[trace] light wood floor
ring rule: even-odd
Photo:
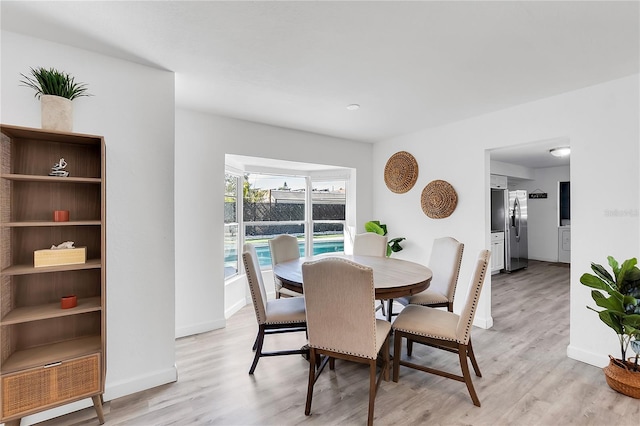
[[[475,351],[483,376],[473,380],[483,407],[474,407],[463,383],[458,382],[401,367],[399,383],[382,382],[376,399],[375,423],[379,425],[414,424],[459,425],[639,425],[640,401],[618,394],[607,386],[601,369],[567,358],[569,314],[569,267],[541,262],[531,262],[528,269],[508,274],[493,275],[492,291],[494,327],[488,330],[474,328],[472,333]],[[257,328],[252,308],[248,306],[229,319],[227,328],[176,340],[176,352],[179,377],[178,382],[105,403],[106,425],[299,425],[345,425],[366,423],[367,413],[368,375],[366,367],[337,360],[335,371],[325,371],[317,382],[310,418],[303,415],[309,364],[298,355],[261,359],[253,377],[247,374],[252,358],[251,348]],[[457,355],[415,345],[414,357],[442,366],[451,365],[457,374]],[[48,421],[42,425],[98,425],[93,408]],[[291,335],[268,336],[270,347],[298,347],[304,343],[304,332]]]

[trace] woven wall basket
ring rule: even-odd
[[[414,157],[409,153],[405,151],[401,151],[392,155],[387,162],[384,171],[384,179],[387,186],[393,193],[405,193],[411,189],[417,181],[418,173],[418,164]]]
[[[625,362],[624,364],[619,360],[610,356],[610,362],[608,366],[603,368],[607,384],[613,389],[623,394],[631,397],[640,399],[640,372],[633,372],[631,369],[633,364],[630,362]]]
[[[451,215],[457,206],[457,194],[453,187],[448,182],[441,180],[434,180],[427,185],[422,191],[421,202],[422,210],[428,217],[436,219],[445,218]]]

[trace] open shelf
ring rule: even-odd
[[[32,265],[14,265],[2,270],[1,275],[18,275],[33,274],[53,272],[58,272],[91,269],[101,268],[101,259],[89,259],[86,263],[45,267],[40,267],[36,268]]]
[[[28,221],[12,222],[0,223],[0,226],[5,227],[37,227],[60,226],[100,226],[101,224],[100,220],[86,220],[82,221],[68,221],[64,222],[46,221]]]
[[[0,178],[16,181],[35,182],[62,183],[81,183],[100,184],[103,180],[99,178],[77,177],[70,176],[66,177],[45,176],[37,175],[32,175],[8,173],[0,174]]]
[[[76,307],[67,309],[61,309],[59,302],[43,305],[16,308],[9,312],[0,322],[0,326],[16,324],[25,322],[34,321],[84,313],[98,311],[101,309],[101,301],[100,297],[92,297],[88,298],[78,299],[78,303]]]
[[[42,366],[52,363],[67,360],[93,353],[100,353],[102,344],[100,336],[89,336],[76,339],[39,346],[15,352],[2,364],[1,374],[5,374],[24,369]]]

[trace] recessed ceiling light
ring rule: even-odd
[[[360,109],[360,105],[358,104],[351,104],[346,106],[347,110],[354,111]]]
[[[556,157],[564,157],[570,155],[570,147],[566,146],[562,147],[558,147],[550,149],[550,154]]]

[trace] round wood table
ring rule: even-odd
[[[412,262],[393,258],[372,256],[361,256],[338,254],[324,254],[311,257],[304,257],[294,260],[278,264],[273,267],[273,273],[281,281],[283,286],[291,290],[301,293],[303,292],[302,263],[332,257],[336,257],[349,260],[373,268],[373,274],[376,300],[389,300],[389,308],[393,299],[412,295],[421,292],[429,286],[432,276],[432,271],[426,266]],[[391,321],[391,309],[387,309],[387,319]]]

